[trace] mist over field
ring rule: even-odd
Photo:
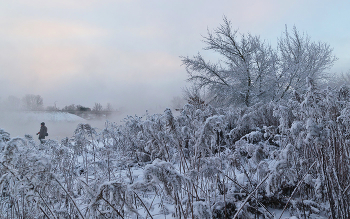
[[[36,133],[40,130],[40,123],[45,121],[47,128],[48,126],[49,139],[53,139],[60,140],[65,137],[72,137],[75,129],[79,123],[85,123],[89,122],[93,126],[99,127],[103,127],[104,120],[92,120],[88,121],[72,114],[56,112],[33,112],[21,111],[11,112],[3,111],[0,116],[1,128],[10,133],[12,137],[24,137],[25,133],[31,135],[35,138]]]
[[[31,113],[23,111],[11,112],[3,111],[0,116],[1,122],[1,128],[10,133],[12,137],[24,137],[25,133],[31,135],[36,139],[35,135],[40,129],[40,123],[45,122],[48,127],[49,137],[55,139],[60,140],[61,137],[70,137],[74,134],[74,130],[77,124],[86,122],[83,118],[80,119],[75,117],[74,119],[69,120],[63,117],[61,118],[49,118],[46,116],[44,116],[44,112]]]
[[[36,133],[40,130],[40,123],[44,121],[47,127],[49,135],[46,139],[52,139],[60,141],[63,138],[67,137],[69,138],[73,136],[75,130],[79,124],[84,124],[88,123],[93,127],[100,131],[105,128],[106,122],[109,122],[119,124],[123,124],[123,120],[129,116],[142,116],[151,113],[162,113],[164,110],[159,109],[157,110],[146,111],[133,114],[130,114],[126,112],[116,112],[108,116],[109,117],[104,116],[100,118],[90,119],[85,119],[76,115],[65,112],[56,111],[51,112],[45,111],[38,111],[34,112],[26,111],[1,111],[0,116],[0,128],[1,128],[10,133],[11,137],[23,137],[27,134],[32,135],[34,139],[37,139]]]

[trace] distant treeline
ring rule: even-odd
[[[59,111],[71,113],[86,119],[91,119],[107,117],[119,111],[113,109],[112,105],[109,103],[104,107],[99,103],[95,103],[92,108],[73,104],[66,106],[61,109],[54,104],[54,106],[50,106],[44,107],[44,103],[43,99],[40,95],[28,94],[21,98],[19,98],[14,96],[10,96],[5,99],[4,100],[0,99],[0,110],[9,110],[14,111],[12,110],[31,111]]]
[[[68,106],[66,106],[60,111],[71,113],[86,119],[91,119],[107,117],[111,116],[113,114],[119,112],[112,108],[110,104],[107,104],[107,107],[105,108],[104,109],[100,103],[95,103],[94,107],[92,109],[88,107],[85,107],[80,105],[76,105],[72,104]]]

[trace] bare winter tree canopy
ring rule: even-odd
[[[182,57],[182,61],[185,66],[189,76],[188,79],[198,90],[203,89],[207,90],[212,99],[212,103],[223,106],[236,105],[243,105],[250,106],[258,102],[278,101],[289,98],[293,91],[303,93],[306,85],[306,78],[309,77],[317,81],[327,79],[325,71],[331,67],[336,60],[329,45],[321,42],[312,42],[307,35],[299,33],[295,26],[290,34],[287,29],[278,40],[278,44],[277,49],[274,49],[258,37],[250,34],[239,34],[237,30],[232,29],[230,21],[229,22],[225,16],[223,24],[212,32],[208,31],[208,36],[204,37],[204,41],[207,45],[204,49],[216,52],[220,54],[222,58],[217,63],[213,63],[204,59],[200,53],[192,58],[186,57]]]
[[[93,106],[93,111],[102,111],[103,108],[101,104],[99,103],[95,103],[94,108]]]
[[[39,95],[27,94],[26,96],[22,98],[23,105],[24,109],[29,110],[42,110],[43,108],[43,98]]]

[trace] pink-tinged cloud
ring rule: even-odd
[[[0,22],[1,27],[0,32],[0,37],[16,40],[24,41],[37,40],[52,41],[72,39],[81,39],[88,38],[88,39],[106,36],[108,35],[108,30],[97,27],[92,26],[85,23],[73,22],[68,22],[51,20],[33,19],[17,18],[15,19],[4,19],[7,21]]]
[[[21,6],[26,7],[33,8],[31,7],[41,8],[45,8],[45,9],[50,8],[61,9],[59,8],[67,9],[90,10],[96,7],[103,5],[108,5],[113,4],[131,2],[135,0],[82,0],[48,0],[13,0],[14,4],[19,5],[23,5]]]
[[[160,27],[149,25],[145,26],[140,26],[134,27],[136,26],[131,27],[127,27],[122,30],[124,33],[125,34],[132,35],[136,36],[140,38],[160,38],[169,37],[165,30],[160,28]]]

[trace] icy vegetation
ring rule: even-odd
[[[36,144],[32,136],[28,135],[23,138],[10,138],[10,134],[0,128],[0,146],[1,150],[0,167],[1,174],[0,183],[1,189],[0,218],[199,218],[350,218],[349,180],[350,106],[350,90],[346,87],[336,90],[329,89],[319,90],[309,78],[307,91],[303,96],[294,92],[294,97],[287,101],[276,103],[256,104],[250,107],[234,108],[215,108],[204,105],[199,106],[185,105],[180,115],[175,117],[169,108],[163,114],[147,115],[143,117],[127,117],[123,126],[107,122],[104,130],[99,133],[88,124],[79,124],[72,138],[65,138],[61,142],[48,140],[42,145]]]

